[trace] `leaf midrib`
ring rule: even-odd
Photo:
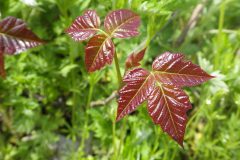
[[[120,115],[117,117],[121,117],[123,113],[126,109],[127,107],[128,109],[128,106],[137,95],[144,85],[148,80],[150,76],[151,76],[153,75],[149,73],[149,75],[148,76],[142,84],[141,86],[131,99],[126,106],[122,111]],[[145,101],[145,100],[144,99],[144,101]]]
[[[136,15],[132,17],[123,22],[118,26],[111,32],[111,37],[112,37],[116,30],[120,28],[121,26],[125,24],[132,19],[136,17],[140,17],[137,15]]]
[[[33,42],[44,43],[42,41],[29,39],[21,37],[20,39],[19,37],[8,34],[1,32],[0,33],[0,37],[1,35],[4,36],[9,37],[11,39],[24,40],[24,41]]]
[[[93,65],[96,59],[96,58],[100,51],[102,47],[105,42],[109,37],[106,37],[105,39],[99,48],[99,49],[96,55],[95,55],[90,67],[91,69]],[[114,54],[115,54],[115,53],[114,52]]]
[[[185,76],[199,77],[209,77],[207,76],[196,75],[190,74],[183,74],[171,72],[157,71],[156,70],[152,72],[156,72],[163,75],[166,74],[176,75]]]
[[[168,104],[168,101],[167,101],[165,93],[161,83],[158,82],[154,76],[157,85],[158,85],[161,90],[161,91],[163,95],[161,96],[163,96],[165,101],[167,105],[167,109],[170,116],[170,118],[174,127],[175,132],[178,137],[179,137],[177,129],[175,125],[175,123],[172,116],[172,113]]]

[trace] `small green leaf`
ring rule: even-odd
[[[79,66],[76,64],[69,64],[71,65],[67,65],[60,70],[60,74],[64,77],[66,77],[71,71],[77,67]]]

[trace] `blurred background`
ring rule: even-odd
[[[0,0],[0,20],[10,15],[23,19],[34,32],[48,43],[44,45],[15,56],[5,56],[5,63],[7,75],[6,79],[0,79],[0,160],[109,160],[173,160],[177,159],[184,160],[205,160],[209,159],[220,160],[240,160],[240,7],[240,0],[153,0],[149,1],[143,0]],[[84,47],[87,42],[79,43],[75,42],[63,32],[76,17],[80,15],[87,9],[95,9],[101,18],[102,24],[105,16],[108,12],[119,8],[128,8],[139,14],[142,21],[139,36],[129,39],[115,39],[116,49],[120,62],[122,75],[124,71],[124,62],[127,56],[133,51],[141,49],[141,43],[147,43],[149,47],[142,62],[143,68],[150,68],[155,57],[166,51],[184,53],[188,59],[199,65],[209,73],[216,76],[216,78],[199,86],[185,89],[190,97],[193,108],[188,114],[189,118],[185,136],[183,149],[167,135],[163,132],[159,126],[154,125],[146,110],[145,104],[139,107],[136,112],[115,124],[117,104],[115,99],[104,105],[91,105],[95,101],[103,101],[117,90],[118,83],[114,65],[108,66],[103,70],[92,74],[87,73],[84,63]]]

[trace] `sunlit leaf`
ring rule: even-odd
[[[161,55],[155,59],[152,65],[156,78],[160,81],[165,84],[171,84],[179,86],[193,86],[198,85],[214,77],[212,76],[211,76],[204,71],[197,65],[194,64],[190,61],[184,61],[184,55],[180,54],[172,54],[168,52],[165,52],[165,53]]]
[[[111,38],[123,38],[132,37],[138,35],[138,28],[140,24],[140,17],[136,14],[129,10],[125,9],[113,11],[107,15],[105,19],[104,24],[105,31],[100,28],[100,19],[97,14],[94,10],[87,10],[82,16],[78,17],[66,31],[75,41],[81,41],[86,39],[91,38],[89,41],[85,51],[85,64],[89,72],[93,72],[102,68],[107,64],[111,64],[113,59],[114,51],[115,53],[115,48]],[[134,56],[133,63],[132,65],[136,66],[140,63],[136,61],[140,61],[142,54],[137,54],[136,57]],[[98,33],[96,32],[102,33],[99,35],[94,35]]]
[[[185,131],[187,120],[187,116],[186,114],[187,110],[191,109],[191,105],[188,97],[184,92],[183,90],[173,85],[168,85],[157,83],[156,82],[156,86],[148,98],[148,110],[149,114],[152,118],[155,123],[160,125],[162,129],[166,132],[175,140],[182,146],[183,146],[183,139]]]
[[[36,36],[33,32],[28,29],[25,22],[20,19],[18,19],[14,17],[7,17],[0,22],[0,45],[3,46],[3,53],[10,54],[14,54],[19,53],[26,50],[26,49],[34,47],[39,45],[43,43],[43,41]]]
[[[91,10],[86,10],[83,15],[76,18],[72,24],[66,31],[75,41],[80,41],[85,40],[91,37],[97,33],[100,25],[100,19],[96,12],[97,11]]]
[[[126,60],[125,64],[125,68],[127,69],[139,66],[140,64],[139,62],[143,59],[146,49],[145,47],[144,49],[137,53],[131,53]]]
[[[118,10],[110,12],[106,17],[104,22],[104,26],[107,32],[108,33],[114,37],[117,38],[126,38],[136,36],[139,34],[138,29],[138,28],[140,24],[140,18],[138,15],[131,11],[126,9],[120,9],[122,10]]]
[[[119,92],[120,97],[118,103],[118,109],[117,120],[119,120],[126,115],[134,111],[138,105],[145,101],[148,95],[149,95],[153,88],[154,87],[153,83],[153,79],[154,77],[146,70],[141,68],[137,68],[128,72],[124,77],[123,82],[127,83],[126,84]]]
[[[194,64],[189,61],[183,61],[183,54],[174,54],[167,52],[157,58],[153,63],[151,72],[141,68],[132,69],[125,75],[123,80],[125,84],[119,91],[118,111],[117,116],[117,120],[119,120],[128,114],[134,111],[138,105],[142,103],[146,100],[148,101],[148,111],[154,122],[162,127],[163,131],[170,135],[170,136],[182,146],[183,146],[183,142],[184,136],[187,120],[187,116],[186,114],[187,110],[191,109],[191,105],[188,97],[180,87],[187,86],[191,86],[199,84],[213,78],[198,66]]]
[[[36,36],[32,31],[28,29],[25,22],[20,19],[18,19],[14,17],[8,17],[0,21],[0,75],[5,78],[4,59],[4,54],[9,54],[11,55],[19,53],[33,47],[35,47],[43,43],[43,41]]]
[[[91,72],[98,70],[102,68],[107,64],[111,64],[113,59],[115,48],[113,43],[111,39],[108,37],[102,34],[98,35],[96,35],[90,39],[86,47],[85,52],[85,64],[87,68],[88,71]]]

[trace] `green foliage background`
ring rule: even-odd
[[[27,4],[25,0],[0,0],[0,19],[9,16],[14,16],[25,20],[30,28],[40,37],[48,42],[47,44],[15,56],[5,56],[7,79],[0,79],[0,160],[75,160],[82,159],[91,160],[95,159],[144,160],[203,159],[236,160],[240,159],[240,30],[240,5],[239,0],[205,0],[203,12],[196,26],[189,31],[185,40],[181,46],[176,47],[175,43],[192,14],[193,9],[202,1],[194,0],[153,0],[149,1],[141,0],[30,0],[37,4]],[[114,40],[120,60],[121,70],[123,75],[125,58],[143,42],[149,43],[149,47],[142,63],[143,67],[150,68],[154,58],[165,51],[184,53],[190,60],[199,65],[209,73],[216,76],[216,78],[200,86],[186,89],[194,108],[188,113],[189,119],[186,131],[183,149],[173,141],[157,126],[152,123],[144,104],[132,115],[115,124],[117,104],[115,100],[104,106],[94,107],[89,107],[90,102],[106,98],[117,89],[117,78],[114,65],[108,66],[103,70],[92,74],[87,73],[84,64],[84,47],[86,43],[76,43],[63,32],[76,17],[82,14],[85,9],[95,9],[103,21],[105,16],[109,11],[121,8],[128,8],[138,13],[141,17],[142,22],[140,30],[140,36],[130,39]]]

